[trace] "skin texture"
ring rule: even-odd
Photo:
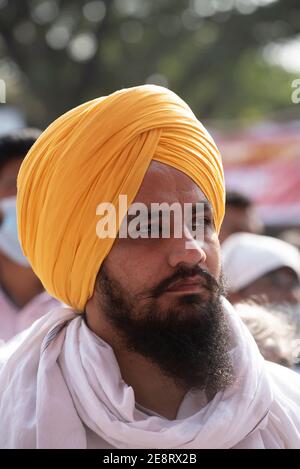
[[[19,158],[17,157],[9,161],[1,168],[0,173],[0,199],[13,196],[17,194],[17,185],[16,183],[19,170],[23,160],[23,157]]]
[[[220,247],[211,212],[209,209],[206,215],[204,243],[194,241],[187,229],[183,238],[153,239],[117,239],[105,261],[105,269],[132,297],[136,298],[137,306],[142,306],[147,300],[147,294],[161,282],[170,277],[182,266],[190,268],[197,266],[210,273],[217,281],[220,277],[221,271]],[[86,305],[86,315],[88,327],[111,345],[115,352],[122,376],[125,382],[133,387],[137,403],[170,419],[175,418],[180,404],[187,390],[176,383],[171,377],[164,375],[158,366],[141,355],[127,349],[122,339],[114,327],[107,319],[99,307],[99,299],[98,294],[95,290],[93,295]],[[153,161],[150,166],[134,202],[143,202],[148,206],[154,202],[166,202],[170,204],[177,202],[181,204],[207,202],[206,197],[196,184],[185,174],[169,166]],[[157,298],[159,309],[164,314],[171,306],[175,306],[183,295],[192,294],[206,295],[207,293],[198,278],[197,285],[190,284],[174,290],[165,292]],[[193,242],[193,249],[186,249],[186,240]]]
[[[210,218],[211,225],[207,228],[204,247],[202,248],[194,242],[195,249],[185,249],[185,243],[188,238],[177,239],[173,238],[167,239],[117,239],[106,261],[106,268],[121,282],[124,287],[136,294],[144,291],[146,286],[150,288],[155,286],[159,281],[171,276],[180,263],[192,266],[199,265],[218,279],[220,275],[220,255],[218,238],[214,228],[212,218]],[[190,202],[194,203],[208,201],[203,193],[189,177],[177,170],[153,161],[134,202],[142,202],[149,206],[151,202],[166,202],[170,204],[174,202],[185,203]],[[166,294],[161,299],[161,306],[167,305],[172,300],[173,294]]]

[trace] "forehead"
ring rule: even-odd
[[[207,202],[207,199],[202,191],[192,179],[183,172],[165,164],[156,161],[152,161],[146,173],[141,186],[133,202],[141,202],[145,204],[166,202],[171,204],[172,202],[187,203]]]

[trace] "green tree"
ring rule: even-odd
[[[243,122],[259,118],[274,111],[291,107],[291,79],[296,78],[279,67],[267,63],[262,56],[262,48],[270,42],[293,38],[300,32],[300,15],[299,0],[190,0],[89,0],[85,1],[67,0],[8,0],[0,0],[0,77],[7,81],[9,102],[19,105],[28,117],[30,124],[44,126],[64,111],[86,100],[109,93],[120,88],[150,82],[165,84],[187,100],[201,119],[237,119]]]

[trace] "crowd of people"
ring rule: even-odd
[[[0,448],[300,448],[300,379],[298,372],[300,357],[300,253],[297,247],[281,239],[265,235],[263,223],[255,206],[245,195],[228,191],[226,195],[220,154],[212,139],[185,103],[173,93],[161,87],[146,85],[116,92],[107,97],[88,102],[60,117],[43,132],[36,129],[23,129],[0,137]],[[115,203],[120,194],[127,195],[130,203],[203,203],[207,209],[204,220],[204,241],[193,240],[193,249],[184,248],[181,239],[120,239],[99,239],[95,231],[96,209],[99,202]]]

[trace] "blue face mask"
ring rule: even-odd
[[[0,200],[0,211],[2,215],[2,222],[0,228],[0,251],[7,257],[11,260],[20,265],[27,267],[31,266],[30,265],[27,259],[23,254],[21,248],[18,237],[17,225],[16,208],[16,197],[9,197]]]

